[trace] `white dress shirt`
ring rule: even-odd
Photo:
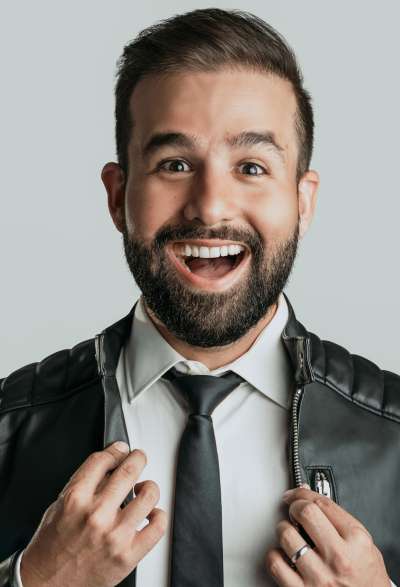
[[[150,552],[139,562],[136,572],[136,587],[169,587],[169,563],[177,453],[181,436],[187,422],[187,410],[184,400],[173,388],[173,383],[160,377],[172,367],[185,373],[219,375],[230,369],[246,380],[235,388],[213,411],[212,417],[219,460],[222,504],[224,583],[226,587],[275,587],[276,583],[269,575],[265,565],[266,553],[270,548],[279,546],[276,536],[276,524],[287,517],[287,507],[282,501],[282,493],[289,488],[288,441],[288,412],[294,385],[291,363],[280,337],[288,318],[288,306],[281,292],[275,314],[247,351],[235,361],[211,371],[201,362],[185,359],[162,336],[147,315],[141,296],[135,310],[130,337],[120,353],[116,374],[131,449],[140,448],[147,454],[147,463],[138,480],[152,479],[160,487],[160,501],[155,505],[168,513],[168,524],[165,534]],[[23,587],[19,574],[21,553],[16,564],[16,577],[19,587]],[[137,530],[149,523],[146,518]]]
[[[274,317],[246,353],[232,363],[211,371],[201,362],[186,359],[170,346],[147,316],[141,303],[137,304],[132,333],[117,368],[117,381],[122,394],[122,403],[131,448],[141,448],[146,452],[148,462],[138,480],[153,479],[160,487],[160,499],[157,506],[164,509],[172,521],[176,461],[179,442],[187,422],[187,408],[179,393],[174,391],[172,382],[159,378],[172,367],[187,373],[219,375],[230,369],[246,380],[235,389],[217,406],[212,415],[220,468],[223,532],[224,582],[227,587],[263,587],[276,584],[267,574],[265,559],[267,549],[276,543],[275,530],[277,522],[286,517],[281,495],[289,486],[287,454],[288,426],[288,411],[293,380],[290,368],[290,361],[280,337],[288,317],[288,308],[282,293]],[[163,538],[139,563],[137,569],[137,587],[168,587],[171,528],[170,522]]]

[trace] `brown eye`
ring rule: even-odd
[[[175,160],[170,160],[162,162],[157,169],[161,169],[170,172],[175,172],[188,171],[183,166],[188,165],[185,161],[177,159],[173,159]],[[175,166],[173,167],[171,169],[171,166]]]
[[[243,164],[238,167],[242,167],[243,166],[250,170],[250,171],[246,174],[255,176],[262,175],[268,172],[261,166],[255,163],[251,162],[247,162]],[[257,168],[261,170],[263,171],[260,173],[257,172]]]

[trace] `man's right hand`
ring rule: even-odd
[[[165,533],[167,518],[166,511],[154,507],[160,496],[159,487],[154,481],[146,480],[135,485],[135,498],[122,508],[122,503],[140,475],[147,461],[145,453],[137,449],[130,453],[119,450],[114,444],[101,451],[92,453],[72,476],[57,498],[45,512],[39,526],[22,555],[20,571],[23,587],[113,587],[123,580],[137,565],[140,560],[152,549]],[[146,517],[150,521],[140,531],[136,530]]]

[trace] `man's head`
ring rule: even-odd
[[[313,117],[309,94],[302,86],[302,77],[293,54],[279,34],[262,20],[248,13],[210,8],[179,15],[146,29],[125,50],[120,60],[116,94],[116,131],[118,163],[109,163],[103,167],[102,178],[107,190],[109,207],[114,223],[123,236],[126,260],[150,311],[173,335],[191,345],[205,348],[228,345],[242,337],[266,315],[287,282],[296,255],[298,240],[305,233],[313,215],[319,176],[309,169],[313,143]],[[213,253],[234,253],[238,250],[223,247],[238,242],[243,249],[239,255],[223,256],[215,260],[201,260],[192,255]]]

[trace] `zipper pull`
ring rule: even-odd
[[[306,361],[307,361],[307,353],[310,351],[306,350],[310,343],[309,340],[304,337],[298,337],[296,341],[297,367],[295,375],[295,379],[298,385],[301,386],[306,384],[313,380],[313,376],[308,372]]]
[[[331,498],[331,487],[329,481],[327,477],[323,471],[317,471],[315,474],[315,491],[322,495],[326,496],[330,498]]]

